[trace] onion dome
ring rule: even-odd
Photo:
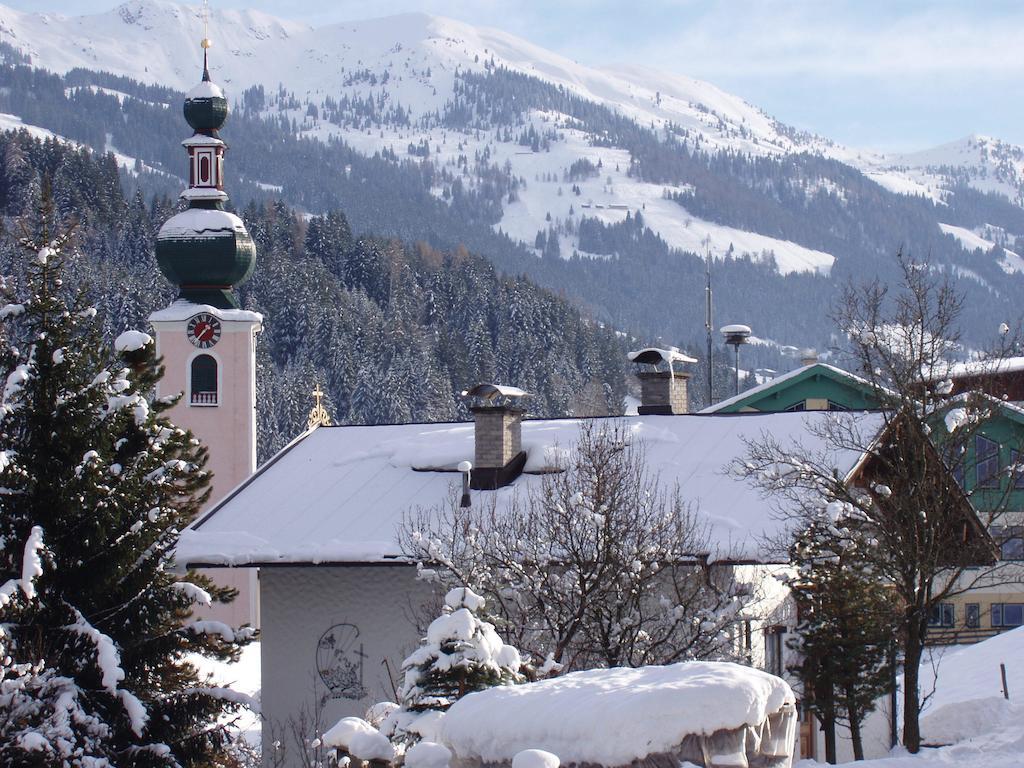
[[[239,304],[232,288],[248,279],[255,267],[256,251],[253,241],[240,218],[223,209],[228,197],[223,188],[223,162],[227,144],[216,134],[227,117],[227,101],[222,91],[210,78],[206,54],[211,42],[203,39],[204,63],[203,79],[186,97],[184,105],[185,118],[196,133],[182,142],[189,156],[189,186],[180,197],[188,203],[188,208],[172,217],[160,228],[156,243],[157,261],[162,273],[180,289],[179,299],[224,309],[236,308]]]
[[[209,46],[204,46],[204,68],[202,80],[186,96],[183,108],[184,116],[189,125],[197,132],[213,135],[222,127],[228,116],[228,103],[221,88],[212,81],[208,70],[206,50]],[[210,42],[204,39],[204,43]]]

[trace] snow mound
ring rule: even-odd
[[[512,768],[559,768],[560,762],[558,756],[546,751],[537,749],[528,749],[520,752],[515,755],[512,760]]]
[[[357,735],[362,734],[377,734],[377,730],[364,720],[357,717],[344,717],[331,728],[323,734],[321,741],[325,746],[348,749]]]
[[[465,696],[450,708],[441,725],[443,739],[461,760],[506,761],[528,748],[542,749],[558,755],[563,762],[622,765],[673,749],[688,735],[711,735],[719,731],[758,725],[795,700],[790,686],[781,679],[758,670],[726,662],[688,662],[674,665],[582,671],[530,684],[494,688]]]
[[[353,734],[347,750],[354,756],[362,760],[376,760],[391,761],[395,756],[395,751],[388,739],[374,729],[372,732],[364,732]]]
[[[465,608],[473,612],[477,612],[483,608],[485,604],[484,598],[478,595],[470,589],[465,587],[451,589],[445,596],[445,604],[454,611],[461,608]]]
[[[935,683],[935,692],[921,718],[922,737],[929,743],[946,743],[962,741],[1012,725],[1024,722],[1024,706],[1017,700],[1018,692],[1024,691],[1024,667],[1019,660],[1024,657],[1024,627],[1009,631],[973,645],[965,646],[945,652],[938,661],[936,682],[931,661],[926,659],[921,668],[921,687],[928,691]],[[1003,697],[1000,663],[1006,664],[1007,685],[1012,699],[1008,701]]]
[[[452,755],[450,750],[438,743],[427,741],[421,741],[411,747],[405,755],[404,764],[407,768],[448,768]]]

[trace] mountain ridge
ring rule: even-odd
[[[688,306],[671,319],[660,307],[676,292],[699,293],[700,257],[709,249],[735,294],[730,312],[759,320],[761,332],[800,346],[821,343],[820,311],[837,283],[860,272],[877,273],[902,245],[928,256],[934,268],[974,282],[985,313],[1003,312],[981,294],[1008,300],[1024,266],[1024,210],[1013,195],[1020,149],[983,137],[969,137],[931,154],[884,156],[845,147],[793,130],[743,101],[707,83],[627,65],[595,70],[505,33],[420,13],[314,28],[247,11],[214,13],[211,69],[233,102],[231,195],[238,205],[276,196],[312,215],[344,208],[356,230],[423,240],[443,249],[465,244],[512,274],[524,273],[587,304],[600,321],[649,334],[672,332],[671,342],[687,342],[696,310]],[[181,178],[179,98],[199,78],[202,26],[198,8],[159,0],[133,0],[104,15],[59,17],[0,11],[0,43],[30,51],[35,67],[67,72],[61,82],[51,81],[44,110],[32,75],[12,73],[18,93],[0,94],[0,110],[14,114],[4,125],[37,125],[116,157],[147,191],[172,194],[171,177]],[[139,86],[140,48],[149,45],[147,80],[172,87]],[[811,308],[778,322],[782,308],[810,297]],[[754,309],[752,302],[769,301],[764,280],[773,274],[772,307]],[[135,78],[130,81],[92,71],[103,67]]]

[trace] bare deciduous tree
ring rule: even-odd
[[[803,530],[827,518],[840,542],[844,535],[868,535],[872,541],[871,566],[878,578],[891,585],[900,601],[899,627],[905,662],[903,721],[904,744],[912,753],[920,750],[920,713],[919,670],[933,612],[940,604],[973,588],[1020,581],[1019,569],[997,559],[998,552],[987,530],[1004,515],[1015,481],[1017,469],[1009,465],[990,482],[958,484],[965,471],[979,472],[972,446],[975,437],[993,423],[1004,404],[980,390],[958,394],[948,376],[954,356],[961,352],[957,330],[962,301],[947,281],[937,281],[927,266],[899,255],[902,279],[898,292],[877,280],[862,286],[848,286],[833,316],[850,341],[847,352],[851,369],[862,378],[880,407],[876,421],[839,414],[810,426],[824,447],[813,452],[800,445],[782,445],[768,434],[748,443],[747,457],[735,464],[738,472],[784,500],[795,527]],[[1004,333],[997,349],[978,367],[994,372],[1016,341]],[[847,450],[863,457],[849,477],[836,473],[836,454]]]
[[[457,498],[445,507],[417,511],[407,517],[401,537],[405,552],[431,566],[431,574],[447,585],[466,585],[486,596],[490,613],[504,638],[538,660],[550,660],[547,668],[573,669],[667,663],[694,658],[724,658],[733,655],[729,629],[739,621],[750,590],[734,581],[731,569],[707,564],[708,540],[693,511],[683,504],[677,489],[667,493],[646,470],[643,450],[623,427],[583,422],[577,443],[567,453],[562,467],[520,493],[476,494],[472,508],[459,508]]]

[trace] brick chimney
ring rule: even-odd
[[[526,454],[522,448],[522,422],[526,411],[518,405],[519,400],[528,394],[519,388],[490,384],[479,384],[461,394],[475,402],[470,408],[475,420],[474,453],[474,465],[470,474],[470,487],[477,490],[492,490],[510,484],[521,474],[526,461]]]
[[[802,366],[808,366],[818,364],[818,355],[815,349],[811,348],[807,348],[800,351],[800,362]]]
[[[636,375],[641,385],[641,403],[637,410],[640,415],[679,415],[689,412],[688,389],[689,373],[675,370],[673,363],[696,363],[696,359],[683,354],[675,346],[667,349],[649,348],[629,353],[629,358],[637,367]]]

